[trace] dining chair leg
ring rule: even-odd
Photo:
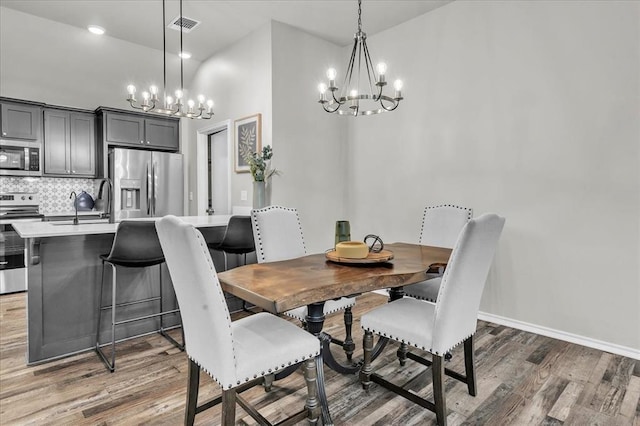
[[[197,406],[199,386],[200,369],[199,365],[189,358],[188,374],[187,397],[185,415],[185,420],[184,422],[186,426],[191,426],[194,424]]]
[[[103,259],[102,264],[102,269],[101,282],[99,298],[98,311],[97,329],[96,334],[96,347],[99,351],[100,343],[100,335],[102,319],[103,294],[104,288],[104,281],[105,263]]]
[[[112,268],[112,295],[111,318],[111,330],[112,334],[111,351],[111,363],[108,367],[112,373],[115,371],[115,361],[116,323],[116,311],[117,289],[117,281],[116,277],[117,269],[115,265],[111,264]]]
[[[228,390],[222,390],[222,411],[221,426],[235,426],[236,396],[236,389],[230,389]]]
[[[348,361],[352,361],[352,356],[355,350],[355,344],[352,337],[352,333],[353,315],[351,307],[347,307],[344,312],[344,318],[345,330],[346,334],[345,339],[343,343],[343,349],[346,355]]]
[[[400,364],[400,366],[405,366],[407,358],[408,349],[408,345],[405,343],[401,343],[398,350],[397,350],[396,354]]]
[[[434,396],[435,408],[437,424],[440,426],[446,426],[447,422],[446,415],[446,406],[444,390],[444,370],[443,357],[438,355],[433,354],[432,359],[433,392]]]
[[[464,341],[464,345],[465,367],[468,390],[469,394],[473,396],[477,395],[476,381],[474,353],[473,335]]]
[[[308,414],[308,421],[310,425],[316,425],[320,415],[320,409],[317,391],[317,376],[316,361],[313,357],[304,362],[304,375],[307,386],[307,390],[308,394],[305,406]]]
[[[359,376],[362,386],[365,391],[368,390],[371,383],[372,364],[373,340],[373,333],[369,331],[365,331],[363,339],[363,364],[360,370]]]

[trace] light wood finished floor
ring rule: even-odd
[[[640,361],[611,354],[485,322],[479,322],[476,340],[476,358],[479,392],[476,398],[467,394],[465,385],[451,379],[446,380],[449,425],[640,425]],[[187,357],[158,335],[141,337],[118,345],[117,371],[113,374],[106,371],[94,351],[31,367],[25,365],[26,337],[25,293],[0,296],[0,425],[37,425],[48,424],[71,425],[181,425],[183,420],[187,369]],[[361,389],[356,376],[343,376],[325,368],[330,409],[336,425],[435,425],[435,415],[373,384],[368,394]],[[303,404],[305,391],[301,373],[297,372],[285,380],[276,383],[269,393],[258,387],[243,394],[262,408],[262,413],[273,421],[295,411]],[[431,396],[430,371],[410,360],[401,368],[395,360],[396,345],[390,345],[374,364],[376,370],[395,377],[396,383],[407,384],[420,395]],[[359,296],[354,312],[356,321],[361,313],[385,302],[385,297],[373,294]],[[220,408],[216,407],[197,416],[196,424],[219,424]],[[219,387],[203,375],[200,398],[206,398],[219,394]],[[338,336],[343,334],[342,315],[333,315],[328,320],[326,330]],[[236,420],[239,425],[255,424],[238,406]],[[459,349],[448,367],[460,369],[463,358]],[[357,321],[354,326],[357,343],[361,347],[361,331]]]

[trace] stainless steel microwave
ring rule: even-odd
[[[9,176],[42,176],[42,169],[41,144],[36,142],[30,142],[8,141],[0,140],[0,175]]]

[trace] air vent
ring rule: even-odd
[[[190,18],[182,16],[182,21],[179,15],[175,18],[174,18],[168,26],[168,28],[180,31],[181,26],[184,33],[188,33],[192,31],[196,27],[200,24],[200,22]]]

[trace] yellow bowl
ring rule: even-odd
[[[337,243],[335,247],[336,255],[343,258],[363,259],[367,257],[369,252],[369,248],[365,243],[356,241],[346,241]]]

